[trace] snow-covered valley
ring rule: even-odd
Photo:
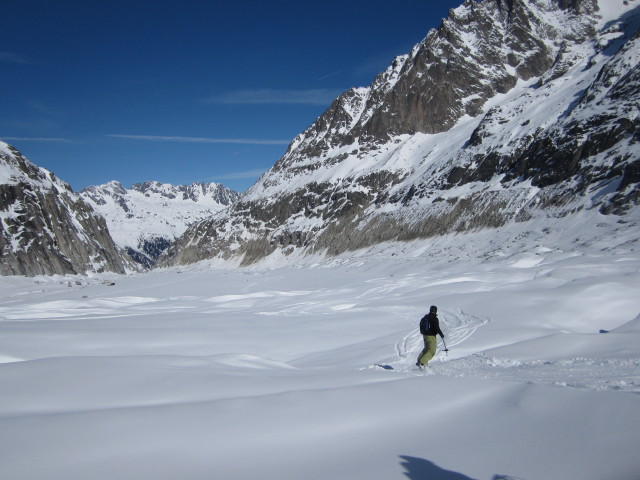
[[[242,197],[214,183],[183,186],[146,182],[128,190],[116,181],[77,193],[9,145],[0,142],[0,274],[0,301],[0,480],[346,479],[351,480],[640,480],[640,207],[640,103],[640,0],[468,1],[458,8],[407,55],[399,57],[370,87],[345,91],[315,123],[293,140],[287,153]],[[426,370],[414,366],[424,343],[417,324],[432,304],[438,306],[445,343]],[[155,270],[140,273],[124,252],[140,263]]]
[[[317,257],[284,267],[266,263],[238,270],[207,263],[131,276],[1,277],[0,315],[0,479],[42,479],[320,479],[605,479],[632,480],[639,478],[640,404],[640,264],[637,223],[618,224],[615,217],[592,212],[579,213],[580,219],[546,224],[520,223],[504,229],[452,235],[427,242],[388,244],[331,259]],[[449,354],[440,351],[424,373],[412,366],[423,344],[416,325],[431,304],[438,305]]]

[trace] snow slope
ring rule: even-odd
[[[304,479],[585,480],[638,480],[640,469],[637,447],[640,441],[640,264],[638,231],[617,223],[616,218],[591,211],[579,213],[585,218],[548,225],[546,232],[520,223],[492,231],[453,235],[433,240],[381,245],[327,261],[306,257],[306,265],[272,269],[268,263],[240,270],[216,269],[213,262],[133,276],[0,278],[0,386],[0,478],[27,480],[173,479]],[[412,368],[422,343],[416,325],[431,303],[438,306],[449,353],[440,352],[425,373]],[[395,370],[380,369],[375,364],[390,364]]]

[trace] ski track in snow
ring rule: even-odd
[[[416,359],[423,346],[423,339],[418,330],[414,329],[395,344],[396,357],[367,367],[385,370],[391,373],[405,373],[421,375],[443,375],[457,377],[472,377],[517,383],[530,383],[602,391],[620,391],[640,394],[640,357],[619,359],[577,357],[552,361],[521,361],[478,353],[459,358],[451,358],[438,338],[438,351],[428,368],[419,371],[415,366]],[[468,314],[461,310],[454,311],[441,309],[439,313],[441,326],[445,334],[445,341],[448,348],[459,346],[472,336],[479,328],[489,323],[491,319]],[[460,277],[434,282],[430,286],[476,280],[468,277]],[[526,268],[533,267],[538,263],[526,262],[512,265],[516,268]],[[393,368],[386,368],[385,364]]]
[[[520,361],[490,356],[480,353],[457,359],[448,360],[443,351],[439,350],[438,354],[426,369],[422,370],[408,366],[404,362],[388,363],[393,369],[384,368],[383,364],[372,365],[368,368],[382,369],[394,373],[425,375],[442,375],[456,377],[471,377],[517,383],[528,383],[600,391],[616,391],[640,394],[640,358],[622,359],[574,358],[555,361]],[[415,358],[422,347],[420,343],[420,348],[414,348],[411,352]]]
[[[636,415],[640,390],[640,358],[637,347],[640,330],[640,304],[635,293],[640,280],[636,240],[611,252],[593,249],[585,256],[573,242],[561,248],[518,248],[515,254],[505,246],[515,233],[508,231],[496,240],[502,255],[471,257],[404,258],[383,255],[341,258],[300,268],[226,271],[173,270],[126,277],[51,279],[0,278],[0,379],[4,389],[0,399],[0,477],[38,480],[57,470],[60,478],[119,478],[131,480],[150,476],[148,466],[161,464],[151,476],[157,480],[227,478],[360,478],[383,479],[406,478],[397,458],[411,457],[416,466],[443,465],[425,472],[459,472],[467,478],[565,478],[569,479],[634,478],[626,472],[638,471]],[[432,304],[437,306],[449,353],[440,351],[424,372],[413,365],[424,344],[417,325]],[[443,435],[425,439],[424,425],[431,425]],[[91,459],[83,472],[76,472],[78,457]],[[552,458],[542,475],[538,458]],[[340,462],[335,469],[327,466],[326,458]],[[477,432],[491,432],[478,443]],[[455,248],[467,237],[450,241]],[[394,371],[374,366],[389,363]],[[602,239],[609,249],[611,234]],[[477,455],[460,455],[472,449]]]
[[[256,308],[256,315],[271,317],[312,317],[322,315],[366,313],[376,299],[383,298],[378,309],[394,313],[407,312],[403,317],[411,330],[394,344],[395,356],[360,369],[380,368],[381,364],[393,366],[392,373],[482,378],[516,383],[525,382],[572,388],[640,393],[640,358],[622,359],[604,359],[579,357],[552,361],[520,361],[477,353],[458,358],[443,352],[443,345],[439,339],[438,353],[424,372],[415,368],[415,360],[423,347],[423,339],[416,327],[420,316],[415,316],[415,309],[385,304],[395,291],[412,291],[419,288],[475,282],[479,278],[462,276],[430,281],[416,274],[410,274],[403,277],[385,277],[367,280],[366,284],[376,286],[359,290],[349,288],[316,290],[264,290],[241,294],[218,295],[213,297],[177,296],[162,298],[139,296],[120,296],[73,300],[50,300],[17,305],[14,298],[30,295],[26,292],[12,295],[0,307],[0,320],[9,321],[78,320],[137,316],[155,312],[176,313],[188,311],[207,315],[222,311],[243,311]],[[491,322],[489,318],[467,313],[460,309],[440,309],[440,319],[447,347],[454,349],[473,336],[476,331]],[[251,362],[245,354],[227,362],[231,365],[247,365]],[[9,355],[1,355],[0,363],[9,363],[22,360]],[[535,263],[515,263],[513,268],[533,268]],[[278,362],[262,358],[260,362]],[[616,373],[612,379],[612,368]]]
[[[554,361],[516,361],[504,358],[494,357],[479,353],[460,359],[435,364],[429,373],[456,376],[469,376],[513,382],[524,382],[582,389],[587,389],[605,391],[618,391],[640,393],[640,358],[622,359],[573,358]],[[616,372],[613,378],[612,371]]]
[[[489,319],[468,314],[465,314],[462,310],[454,311],[449,311],[441,309],[439,315],[442,330],[446,332],[445,341],[448,347],[453,347],[460,344],[473,335],[476,330],[490,321]],[[415,363],[415,358],[423,347],[423,337],[417,329],[414,329],[400,341],[396,343],[395,349],[397,355],[400,359],[397,363],[401,365],[407,364],[412,365]],[[445,353],[439,348],[439,355]]]
[[[419,332],[413,331],[397,342],[395,347],[397,358],[369,366],[368,368],[382,369],[394,373],[406,373],[422,375],[441,375],[457,377],[472,377],[517,383],[527,383],[603,391],[618,391],[640,394],[640,358],[591,358],[579,357],[550,361],[537,360],[533,361],[523,361],[477,353],[460,358],[449,358],[440,342],[437,354],[426,369],[418,370],[414,363],[423,346],[423,339]],[[478,328],[489,323],[489,319],[469,315],[459,312],[441,312],[441,323],[446,334],[445,340],[449,348],[459,345],[472,336]]]

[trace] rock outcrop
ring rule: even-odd
[[[63,182],[46,170],[35,166],[11,146],[0,142],[0,275],[27,275],[76,274],[92,272],[107,272],[126,273],[127,261],[110,236],[104,219],[98,214]]]
[[[526,221],[535,217],[564,217],[586,209],[597,209],[603,214],[625,215],[638,209],[640,163],[638,77],[640,46],[638,35],[640,4],[635,0],[600,6],[596,0],[467,0],[407,55],[400,57],[367,88],[350,89],[338,98],[314,124],[294,139],[285,155],[235,205],[192,227],[166,251],[163,265],[184,264],[219,256],[247,265],[273,253],[339,253],[387,241],[402,241]]]

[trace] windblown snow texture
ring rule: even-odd
[[[569,230],[559,218],[545,233],[540,219],[496,229],[448,235],[427,243],[422,240],[389,244],[329,259],[316,255],[295,266],[279,268],[277,258],[264,268],[218,269],[202,264],[127,276],[0,278],[0,479],[209,480],[213,479],[314,480],[339,479],[394,480],[418,479],[523,480],[636,480],[640,471],[638,413],[640,409],[640,237],[609,214],[597,226],[588,222],[597,211],[583,211]],[[437,306],[449,353],[440,352],[425,371],[413,370],[423,344],[417,324],[432,303]],[[378,368],[375,364],[393,365],[393,370]]]

